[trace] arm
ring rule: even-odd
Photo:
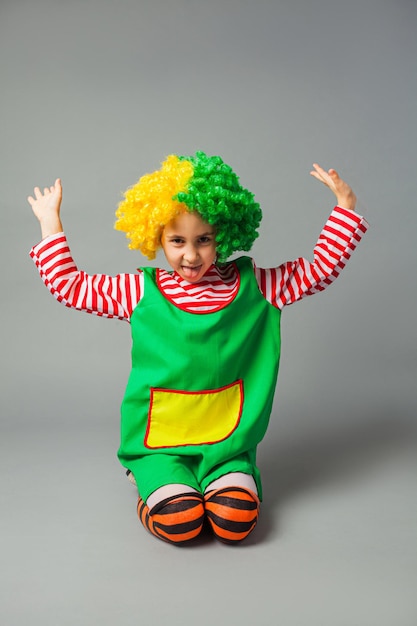
[[[270,269],[254,268],[260,289],[266,299],[275,306],[280,309],[305,297],[323,290],[337,278],[358,243],[367,229],[368,225],[365,219],[354,212],[356,198],[350,187],[339,176],[335,170],[330,170],[326,172],[315,163],[312,175],[325,184],[335,193],[338,204],[332,212],[324,227],[314,248],[314,259],[312,263],[303,258],[290,262],[285,263],[276,268]]]
[[[61,184],[59,178],[53,186],[41,193],[39,188],[35,188],[35,199],[29,196],[28,200],[34,213],[40,222],[43,239],[38,245],[33,247],[30,254],[36,265],[44,283],[57,300],[69,307],[106,317],[115,317],[129,321],[131,314],[142,294],[142,273],[133,275],[129,274],[121,274],[114,277],[100,274],[90,275],[78,269],[73,259],[65,237],[59,215],[62,193]]]

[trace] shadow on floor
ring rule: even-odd
[[[314,430],[310,429],[281,439],[275,443],[268,440],[268,447],[261,449],[258,458],[262,475],[264,498],[260,522],[254,535],[248,538],[248,543],[255,544],[266,540],[270,534],[279,524],[279,510],[286,502],[302,493],[320,486],[340,483],[348,478],[365,475],[393,455],[397,455],[417,447],[417,424],[408,419],[395,417],[378,420],[365,416],[361,422],[353,421],[329,425],[322,425]]]

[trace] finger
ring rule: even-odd
[[[314,170],[310,172],[311,175],[321,182],[325,184],[329,183],[328,182],[328,177],[326,172],[320,168],[320,172],[319,170]]]
[[[328,174],[332,177],[332,179],[340,178],[340,177],[338,173],[335,169],[332,168],[328,170]]]
[[[29,196],[28,195],[27,200],[32,207],[35,202],[35,199],[31,196]]]
[[[56,192],[61,193],[62,191],[61,180],[58,178],[57,177],[53,186],[53,191]]]
[[[312,176],[321,182],[324,182],[324,180],[322,176],[315,171],[311,171],[310,174]]]
[[[44,195],[49,195],[50,193],[50,192],[49,188],[45,187],[44,190]]]
[[[313,163],[313,166],[316,171],[319,171],[324,172],[325,170],[317,163]]]
[[[322,178],[326,178],[329,176],[332,178],[340,178],[338,172],[333,168],[331,168],[327,171],[319,165],[316,163],[314,163],[313,166],[318,173],[324,177]]]
[[[317,163],[313,163],[313,167],[314,169],[319,175],[324,176],[327,174],[327,171],[322,167],[318,164]]]
[[[309,173],[314,177],[322,182],[324,182],[325,177],[327,173],[326,172],[319,164],[315,163],[313,163],[313,167],[314,169]]]

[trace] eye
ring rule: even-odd
[[[207,236],[206,235],[199,238],[199,243],[204,244],[212,243],[211,242],[213,237]]]

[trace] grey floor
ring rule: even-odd
[[[410,424],[391,421],[334,427],[318,435],[306,432],[301,439],[288,431],[279,440],[280,428],[272,425],[268,443],[261,447],[260,462],[264,478],[265,497],[260,523],[247,544],[232,548],[218,544],[207,534],[193,547],[179,549],[165,544],[148,535],[135,518],[135,488],[126,481],[113,453],[118,435],[116,424],[84,429],[81,437],[78,423],[72,429],[67,419],[64,426],[29,427],[24,441],[20,429],[8,431],[1,458],[1,475],[7,477],[2,489],[1,575],[1,623],[9,626],[38,625],[51,626],[134,624],[210,625],[214,622],[233,625],[332,626],[414,626],[417,622],[416,582],[417,564],[416,540],[417,504],[415,481],[417,466],[417,437]]]

